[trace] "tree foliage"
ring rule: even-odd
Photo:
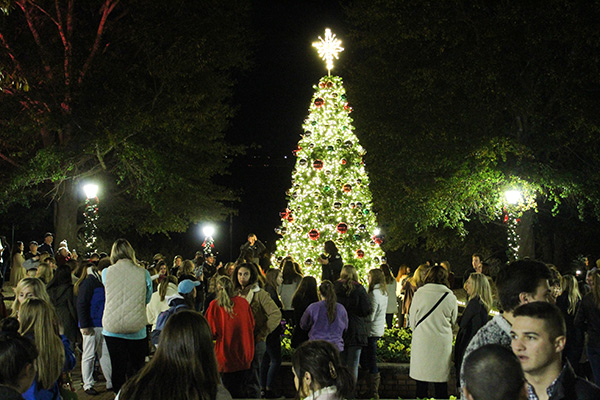
[[[5,209],[14,203],[27,204],[29,199],[47,196],[59,206],[65,198],[77,199],[77,185],[90,178],[101,183],[100,226],[104,229],[135,229],[141,233],[184,231],[192,220],[221,217],[230,211],[223,203],[236,199],[234,193],[215,184],[214,177],[225,173],[231,156],[240,150],[225,144],[223,134],[234,111],[230,101],[236,74],[248,66],[251,41],[247,18],[247,5],[239,0],[230,2],[177,0],[172,2],[101,0],[82,2],[63,0],[49,2],[38,0],[16,0],[12,11],[0,20],[0,71],[9,71],[26,83],[18,87],[9,81],[0,82],[0,155],[3,165],[0,178],[6,191],[1,196],[0,203]],[[58,218],[75,218],[59,213]]]
[[[577,207],[581,219],[600,217],[600,175],[598,170],[600,82],[600,5],[596,2],[541,1],[529,2],[434,2],[379,0],[373,1],[355,0],[345,2],[345,10],[351,25],[345,75],[349,94],[355,101],[357,134],[369,152],[367,156],[375,203],[388,236],[388,248],[416,245],[422,237],[430,248],[441,248],[466,235],[466,223],[471,220],[500,222],[505,189],[520,188],[536,206],[558,213],[564,207]]]

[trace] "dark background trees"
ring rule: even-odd
[[[371,1],[358,0],[344,2],[351,28],[347,39],[351,44],[344,66],[349,95],[355,101],[357,133],[369,152],[367,159],[380,220],[386,229],[389,249],[424,246],[430,249],[447,249],[459,247],[464,254],[483,249],[490,255],[505,247],[501,218],[505,190],[514,186],[534,192],[538,213],[533,215],[537,247],[536,256],[564,265],[577,254],[599,249],[593,238],[599,231],[597,222],[600,212],[598,135],[600,95],[600,7],[597,3],[556,1],[544,2],[469,2]]]
[[[83,196],[80,184],[93,179],[101,185],[102,196],[99,228],[108,236],[127,232],[148,233],[185,231],[193,220],[221,218],[231,212],[230,202],[236,199],[235,191],[216,184],[214,178],[226,172],[231,159],[240,150],[224,142],[224,133],[233,114],[231,99],[235,77],[249,65],[253,33],[248,30],[248,8],[245,2],[138,1],[122,2],[111,0],[83,2],[57,1],[57,7],[47,2],[18,0],[0,22],[0,64],[6,76],[19,79],[3,80],[0,95],[0,134],[3,166],[0,177],[3,187],[0,203],[4,212],[23,225],[28,217],[20,211],[28,207],[34,221],[53,220],[57,236],[75,244]]]

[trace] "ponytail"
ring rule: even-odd
[[[348,367],[342,364],[340,359],[339,352],[335,346],[327,341],[319,340],[313,340],[304,343],[298,348],[292,357],[292,368],[297,376],[304,376],[306,372],[311,374],[313,383],[311,383],[310,391],[314,393],[315,382],[321,388],[332,386],[336,386],[336,399],[343,399],[350,398],[353,394],[355,381],[353,376]],[[304,393],[302,385],[299,385],[299,398],[307,397],[312,393]]]
[[[232,319],[234,315],[233,308],[233,301],[230,299],[235,296],[233,285],[233,283],[228,276],[220,276],[217,278],[216,285],[217,289],[216,294],[216,299],[218,306],[223,307],[227,311]]]
[[[323,298],[325,299],[328,319],[330,324],[334,321],[336,317],[337,305],[337,297],[335,292],[333,286],[332,282],[328,280],[324,280],[319,287],[319,291]]]

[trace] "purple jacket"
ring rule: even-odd
[[[326,301],[319,301],[308,306],[301,319],[300,323],[300,327],[309,332],[309,340],[325,340],[337,346],[340,351],[344,350],[343,332],[348,328],[348,315],[343,305],[336,303],[336,316],[333,322],[329,323],[327,311]]]

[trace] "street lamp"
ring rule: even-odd
[[[509,190],[505,192],[505,196],[507,203],[511,205],[515,205],[522,201],[522,196],[520,191],[516,190]]]
[[[94,252],[96,245],[96,238],[98,214],[98,205],[99,201],[97,196],[98,190],[98,185],[91,183],[89,183],[83,186],[83,190],[86,196],[86,201],[84,215],[84,239],[86,248],[90,252]]]
[[[214,241],[212,236],[214,235],[215,231],[215,230],[214,226],[208,224],[202,227],[202,232],[204,236],[204,242],[202,243],[203,251],[205,255],[205,256],[212,255],[213,255]]]
[[[518,213],[519,205],[522,201],[522,195],[520,191],[516,190],[507,190],[505,193],[505,197],[507,204],[504,209],[506,214],[505,215],[504,220],[507,225],[507,232],[508,256],[510,260],[515,260],[519,253],[519,236],[517,232],[517,225],[519,221],[520,214]]]

